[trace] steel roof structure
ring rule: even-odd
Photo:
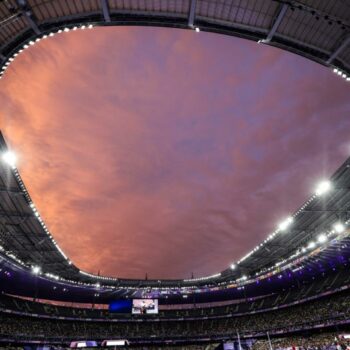
[[[343,242],[348,246],[348,231],[347,227],[350,223],[350,159],[349,157],[331,177],[332,188],[329,192],[322,196],[313,195],[292,215],[293,221],[287,229],[277,230],[247,256],[239,262],[234,270],[229,268],[217,275],[191,280],[143,280],[98,276],[80,271],[69,259],[59,247],[40,216],[21,178],[17,168],[8,164],[1,159],[0,164],[0,256],[18,266],[31,272],[34,266],[40,267],[42,273],[54,280],[59,278],[68,281],[91,284],[102,283],[107,286],[115,286],[128,288],[167,287],[172,287],[176,288],[194,286],[199,288],[211,285],[229,284],[245,275],[252,277],[269,273],[274,266],[282,266],[289,263],[291,269],[301,264],[304,258],[310,265],[316,257],[323,260],[336,257]],[[5,154],[8,150],[4,137],[0,134],[0,156]],[[334,225],[340,222],[344,224],[343,235],[340,239],[334,229]],[[330,236],[326,243],[316,243],[320,233],[326,233]],[[311,241],[314,247],[306,249]]]
[[[194,29],[241,37],[281,48],[295,53],[327,66],[339,69],[338,73],[346,79],[350,74],[350,2],[345,0],[184,0],[0,0],[0,65],[4,70],[18,53],[36,40],[58,32],[64,28],[71,29],[89,25],[97,26],[114,25],[132,25],[161,26]]]

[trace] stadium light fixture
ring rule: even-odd
[[[230,268],[233,270],[235,270],[237,266],[236,267],[236,263],[235,265],[234,263],[230,265]]]
[[[32,266],[32,270],[33,274],[38,275],[40,273],[41,269],[39,266]]]
[[[284,231],[288,228],[293,221],[293,218],[292,217],[288,217],[288,218],[284,220],[284,221],[280,223],[278,227],[280,229],[278,230]]]
[[[200,28],[198,27],[196,27],[195,30],[198,34],[200,32]]]
[[[327,237],[326,235],[322,233],[322,234],[319,235],[317,239],[319,243],[325,243],[327,241]]]
[[[314,241],[310,241],[312,242],[309,242],[308,247],[308,249],[313,249],[317,246],[316,245]]]
[[[315,194],[318,196],[320,196],[326,193],[330,190],[332,186],[331,187],[331,182],[327,180],[326,180],[319,183],[316,188]]]
[[[16,164],[17,158],[14,152],[10,151],[6,151],[2,156],[3,161],[7,164],[13,168],[14,168]]]
[[[336,233],[340,233],[344,232],[345,228],[343,224],[339,222],[337,223],[335,223],[333,227]]]

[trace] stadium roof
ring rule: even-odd
[[[253,40],[293,52],[327,66],[337,69],[335,72],[349,80],[350,70],[350,2],[345,0],[212,0],[52,0],[0,0],[0,66],[5,70],[19,52],[42,38],[53,35],[64,28],[69,29],[93,26],[116,25],[133,25],[162,26],[193,29],[236,36]]]
[[[267,275],[276,265],[280,270],[285,266],[292,268],[301,264],[306,258],[310,262],[316,254],[324,259],[331,256],[337,256],[337,250],[347,239],[350,220],[350,157],[334,174],[330,180],[331,188],[323,187],[321,191],[311,197],[293,214],[287,222],[289,226],[284,223],[263,242],[244,258],[239,261],[234,269],[229,268],[217,275],[187,280],[143,280],[120,278],[113,278],[93,275],[80,271],[64,254],[47,228],[24,185],[17,168],[8,159],[3,157],[9,150],[0,131],[0,256],[18,266],[35,273],[40,273],[54,280],[59,278],[68,281],[93,284],[100,283],[108,285],[142,288],[151,286],[156,287],[176,287],[217,285],[221,283],[228,284],[239,281],[245,275],[250,277]]]

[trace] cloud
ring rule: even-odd
[[[126,277],[143,277],[147,271],[149,278],[183,278],[211,274],[224,269],[233,261],[238,259],[270,233],[281,219],[296,209],[312,192],[315,181],[330,175],[348,155],[350,122],[349,86],[327,69],[297,56],[274,48],[235,38],[181,30],[125,27],[121,28],[98,28],[91,31],[69,33],[42,41],[19,56],[7,71],[0,92],[0,123],[6,137],[20,156],[20,171],[28,188],[47,224],[59,244],[76,265],[91,272]]]

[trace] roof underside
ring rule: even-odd
[[[339,68],[350,74],[350,2],[343,0],[302,0],[298,1],[276,0],[68,0],[0,0],[0,60],[3,64],[27,42],[63,27],[91,23],[95,25],[140,25],[165,26],[183,28],[193,28],[198,26],[201,30],[227,34],[259,41],[291,51],[326,65]]]

